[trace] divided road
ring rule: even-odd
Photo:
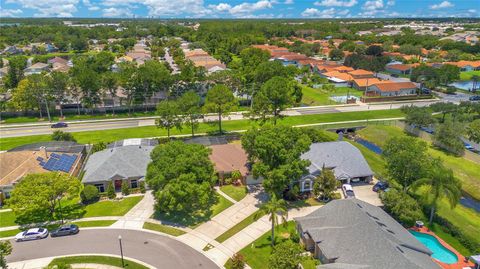
[[[122,236],[123,253],[126,258],[130,257],[146,263],[159,269],[191,269],[195,268],[208,269],[215,269],[220,268],[208,258],[189,246],[169,237],[142,231],[118,229],[89,229],[87,230],[82,230],[77,235],[31,241],[23,242],[12,242],[13,248],[13,253],[6,258],[8,263],[48,257],[79,254],[101,254],[120,255],[118,236]]]

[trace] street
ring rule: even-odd
[[[90,229],[88,230],[82,230],[76,235],[23,242],[12,242],[13,250],[12,254],[7,257],[7,262],[9,263],[28,260],[55,256],[79,254],[103,254],[120,255],[118,236],[122,235],[123,252],[126,258],[130,257],[141,261],[151,265],[159,269],[189,269],[194,268],[211,269],[220,268],[206,257],[189,246],[168,237],[151,233],[133,230],[115,229]]]

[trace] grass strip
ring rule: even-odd
[[[54,266],[52,265],[65,264],[86,264],[84,263],[93,264],[98,264],[109,265],[118,267],[122,268],[122,261],[120,258],[107,256],[73,256],[69,257],[55,258],[49,265]],[[135,262],[128,259],[124,259],[125,267],[131,269],[148,269],[148,267]]]
[[[219,236],[215,239],[216,241],[221,243],[225,241],[229,238],[236,234],[254,222],[256,221],[254,220],[260,218],[265,215],[262,211],[256,211],[240,222]]]
[[[179,236],[185,234],[185,231],[169,226],[164,225],[150,222],[145,222],[143,226],[143,229],[146,229],[155,231],[168,234],[174,236]]]

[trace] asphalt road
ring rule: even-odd
[[[206,257],[192,248],[178,241],[168,237],[146,232],[132,230],[114,229],[92,229],[88,230],[82,230],[77,235],[31,241],[23,242],[12,242],[13,248],[12,254],[7,257],[7,262],[15,262],[48,257],[57,256],[79,254],[105,254],[120,255],[118,236],[122,236],[123,253],[125,257],[130,257],[141,261],[151,265],[159,269],[190,269],[195,268],[210,269],[219,268],[216,264]]]

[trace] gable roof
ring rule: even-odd
[[[380,208],[354,198],[348,199],[334,200],[306,216],[295,219],[300,226],[305,237],[310,237],[321,250],[322,254],[329,260],[334,260],[334,263],[318,266],[317,269],[326,268],[367,268],[371,269],[380,268],[411,269],[438,269],[439,267],[430,256],[432,252],[422,244],[397,222]],[[338,267],[334,264],[343,265]]]
[[[34,64],[27,68],[25,69],[39,69],[48,68],[48,64],[42,63],[43,62],[38,62]]]
[[[309,160],[311,163],[308,169],[309,174],[313,175],[318,174],[322,169],[324,165],[327,168],[332,168],[336,178],[343,178],[347,177],[351,178],[372,176],[373,173],[365,159],[359,150],[354,146],[348,142],[344,141],[334,141],[336,142],[313,143],[308,151],[300,156],[303,159]]]
[[[386,68],[388,69],[392,69],[396,70],[405,71],[409,70],[413,67],[411,65],[405,64],[393,64],[391,65],[387,65]]]
[[[209,157],[214,164],[215,168],[218,172],[229,172],[237,170],[244,176],[248,174],[247,161],[247,157],[246,153],[240,144],[234,144],[231,144],[213,145],[209,147],[213,150],[212,151]]]
[[[348,73],[353,76],[368,75],[373,75],[373,72],[361,69],[357,69],[349,72]]]
[[[331,72],[322,73],[322,75],[323,75],[330,78],[336,78],[344,81],[348,81],[352,80],[352,75],[351,77],[348,73],[344,73],[337,71],[329,71]]]
[[[394,82],[390,81],[388,82],[384,81],[372,85],[379,89],[380,91],[385,92],[392,92],[399,91],[403,89],[412,89],[417,88],[416,84],[412,82]]]
[[[85,173],[82,182],[85,183],[89,183],[106,181],[117,175],[124,178],[137,177],[143,177],[145,176],[148,163],[151,161],[150,154],[154,147],[152,146],[145,146],[131,145],[129,146],[125,146],[113,148],[109,148],[95,153],[90,156],[85,166]]]
[[[360,78],[358,79],[353,79],[353,83],[354,83],[360,87],[364,87],[372,85],[376,83],[383,82],[377,78]]]

